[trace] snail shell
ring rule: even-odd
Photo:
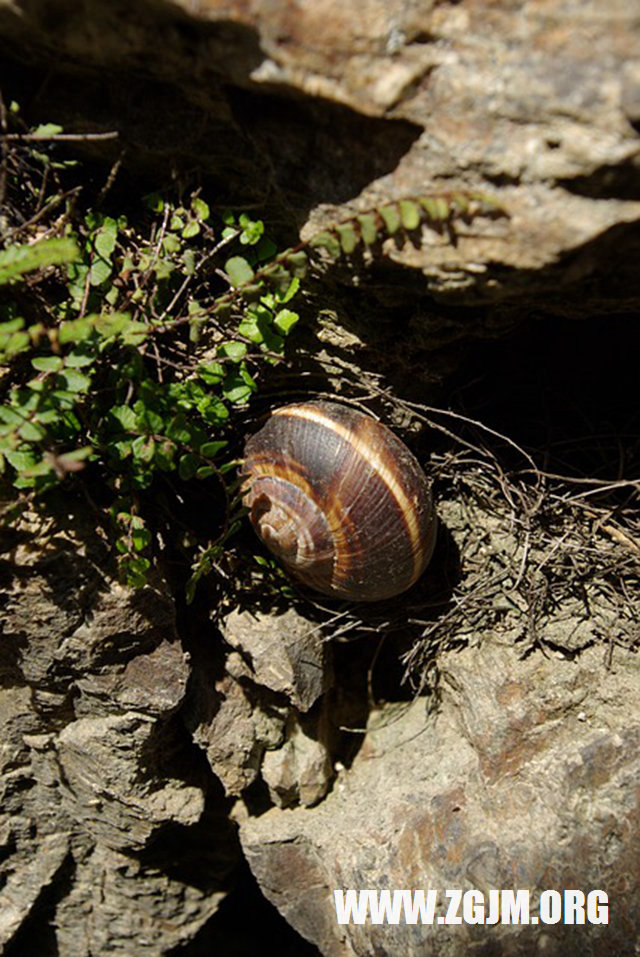
[[[435,545],[436,521],[429,484],[419,464],[403,443],[385,426],[359,411],[335,403],[316,401],[276,409],[262,428],[245,445],[243,499],[257,534],[294,577],[321,593],[358,601],[373,601],[392,597],[408,589],[425,570]]]

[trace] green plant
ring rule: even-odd
[[[226,296],[245,281],[248,273],[271,259],[277,247],[265,236],[263,222],[227,211],[217,216],[197,190],[181,198],[152,194],[125,215],[110,215],[89,196],[83,205],[75,191],[61,212],[45,189],[24,185],[38,176],[59,197],[67,165],[54,162],[55,148],[27,140],[15,143],[3,163],[9,211],[14,213],[0,257],[0,472],[18,493],[9,498],[5,518],[17,515],[29,499],[82,472],[107,489],[119,567],[125,582],[142,585],[151,566],[156,537],[146,518],[145,498],[160,473],[168,473],[179,482],[211,479],[224,503],[219,537],[195,555],[191,591],[234,529],[240,509],[233,497],[233,481],[226,477],[236,463],[225,459],[229,421],[256,390],[260,368],[277,363],[298,317],[289,305],[298,288],[298,280],[259,288],[251,303],[236,307]],[[47,218],[52,207],[58,215],[54,221]]]
[[[171,194],[151,193],[141,201],[128,202],[126,213],[106,206],[107,185],[96,195],[79,187],[76,162],[59,154],[60,126],[24,127],[15,104],[3,113],[7,129],[1,177],[5,210],[4,249],[0,250],[0,474],[16,491],[5,510],[5,519],[16,515],[29,499],[82,474],[106,491],[120,573],[130,585],[144,584],[159,540],[146,506],[161,475],[179,483],[210,481],[222,506],[219,532],[210,542],[191,541],[191,576],[186,590],[191,599],[198,580],[216,564],[243,511],[235,494],[234,461],[229,456],[229,440],[235,418],[259,387],[260,379],[285,356],[286,340],[300,319],[293,306],[302,281],[317,261],[374,252],[386,238],[415,230],[424,222],[450,231],[456,219],[496,213],[489,196],[445,192],[404,199],[356,215],[280,252],[260,220],[228,210],[214,211],[199,189]]]

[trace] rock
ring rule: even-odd
[[[4,619],[0,667],[47,695],[60,693],[63,701],[68,696],[70,679],[95,680],[107,664],[118,666],[123,672],[129,669],[128,678],[121,681],[122,689],[129,681],[139,683],[134,660],[141,653],[144,657],[144,670],[154,671],[155,655],[162,657],[162,667],[170,665],[172,684],[178,683],[168,710],[174,708],[184,690],[187,668],[177,642],[174,605],[159,575],[154,583],[138,591],[126,588],[114,580],[108,548],[89,526],[92,516],[72,510],[67,519],[67,528],[44,529],[36,516],[24,516],[21,529],[25,540],[12,550],[11,559],[3,562],[7,585],[3,589]],[[164,640],[166,644],[160,653],[156,649]],[[156,714],[163,709],[158,702]]]
[[[68,834],[52,834],[44,838],[31,860],[10,876],[0,893],[0,943],[3,947],[9,943],[29,914],[39,895],[54,881],[66,858],[69,848]]]
[[[133,19],[124,0],[102,7],[62,2],[52,22],[46,3],[0,0],[0,27],[9,56],[56,67],[39,99],[48,117],[80,130],[119,130],[131,161],[166,169],[168,160],[199,164],[237,204],[271,205],[303,227],[303,235],[357,211],[433,188],[469,188],[494,193],[509,212],[510,220],[480,221],[457,229],[457,241],[427,228],[418,243],[386,243],[386,258],[404,267],[383,277],[373,271],[380,298],[410,296],[414,322],[435,336],[447,312],[425,308],[424,293],[487,310],[472,332],[505,326],[524,310],[580,313],[614,310],[639,297],[634,234],[639,219],[637,74],[640,54],[637,20],[628,0],[615,0],[603,11],[595,0],[581,4],[560,0],[550,17],[546,0],[530,0],[525,11],[508,0],[488,4],[367,0],[366,7],[341,4],[336,0],[287,4],[174,0],[146,3]],[[469,321],[455,324],[457,336],[469,335]],[[610,281],[611,262],[616,262],[616,283]]]
[[[34,796],[29,764],[29,732],[37,729],[40,723],[31,706],[31,695],[28,688],[3,688],[0,697],[0,796],[2,811],[0,818],[0,847],[2,854],[2,889],[0,893],[0,948],[4,949],[34,909],[40,895],[53,882],[61,869],[69,851],[70,837],[67,829],[56,820],[55,809],[42,797],[56,793],[53,789],[40,792],[40,803]]]
[[[94,851],[81,857],[77,863],[77,878],[71,891],[61,902],[56,929],[56,938],[61,953],[84,957],[107,952],[124,957],[134,954],[162,956],[166,953],[169,939],[177,945],[188,942],[215,912],[224,897],[224,893],[208,893],[198,887],[177,879],[103,846],[98,846]]]
[[[185,720],[194,740],[206,753],[210,767],[221,781],[227,795],[239,795],[257,779],[260,757],[262,749],[258,740],[251,705],[240,685],[231,676],[225,676],[214,684],[209,684],[204,675],[196,675],[194,687],[185,715]]]
[[[155,744],[153,737],[158,731],[151,720],[132,712],[118,716],[90,718],[82,718],[66,726],[56,740],[56,751],[64,793],[63,803],[70,818],[79,823],[99,842],[117,850],[141,850],[161,827],[170,823],[187,826],[197,822],[204,808],[204,797],[200,789],[186,786],[176,781],[156,781],[150,774],[141,775],[144,753],[151,751]]]
[[[0,865],[0,946],[13,944],[35,952],[54,952],[56,929],[59,953],[145,953],[159,956],[192,938],[225,896],[230,872],[238,855],[234,836],[222,809],[221,796],[193,762],[198,756],[176,718],[188,685],[189,665],[177,636],[173,597],[158,571],[152,585],[135,592],[118,584],[111,575],[112,564],[91,513],[62,497],[63,510],[48,526],[26,513],[17,531],[0,535],[1,672],[4,684],[0,695],[0,844],[3,850]],[[177,875],[196,845],[205,858],[187,879]],[[37,928],[49,928],[46,943]]]
[[[332,677],[329,648],[316,625],[291,608],[279,616],[233,611],[223,621],[223,636],[234,650],[226,657],[223,677],[216,677],[213,664],[209,669],[202,661],[196,672],[186,712],[186,720],[195,740],[206,752],[210,767],[219,778],[228,796],[239,796],[262,775],[277,804],[302,803],[306,805],[316,803],[327,790],[331,776],[331,763],[328,749],[326,708],[322,697],[331,685]]]
[[[316,944],[323,955],[376,953],[381,956],[424,954],[426,949],[454,955],[489,946],[492,954],[567,953],[574,945],[577,928],[560,924],[533,927],[397,924],[337,925],[333,889],[436,888],[444,900],[444,889],[530,888],[533,914],[542,889],[605,889],[617,916],[610,924],[581,927],[580,953],[634,954],[640,882],[637,820],[638,743],[640,739],[638,663],[632,655],[617,656],[614,671],[606,672],[600,651],[592,647],[571,663],[535,654],[521,661],[512,649],[488,640],[480,647],[445,656],[442,703],[431,715],[419,697],[409,705],[383,708],[372,717],[366,738],[351,768],[340,773],[331,793],[315,809],[271,810],[257,818],[246,817],[241,824],[241,839],[248,859],[266,895],[302,935]]]
[[[148,652],[139,654],[129,660],[118,670],[113,669],[97,674],[90,674],[77,680],[77,687],[80,693],[74,710],[77,715],[115,712],[119,714],[132,710],[151,716],[169,715],[181,704],[185,692],[188,673],[184,654],[180,645],[175,639],[163,640]]]
[[[327,739],[328,721],[325,713],[319,727],[312,725],[311,732],[315,732],[315,737],[310,736],[293,714],[288,722],[287,740],[278,750],[267,750],[264,755],[261,766],[262,777],[267,785],[273,803],[279,807],[288,807],[300,804],[305,807],[311,807],[323,798],[327,792],[333,775],[329,746]],[[324,741],[318,738],[318,730],[324,731]]]
[[[227,642],[239,651],[249,670],[245,676],[255,684],[285,695],[298,711],[306,712],[330,686],[332,679],[329,648],[318,626],[291,608],[278,616],[234,610],[225,619],[223,633]]]

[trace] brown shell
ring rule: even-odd
[[[363,413],[335,403],[317,401],[287,406],[274,411],[261,430],[246,442],[244,464],[244,499],[256,532],[295,578],[323,593],[359,601],[373,601],[392,597],[408,589],[425,570],[435,545],[436,521],[429,484],[417,460],[389,429]]]

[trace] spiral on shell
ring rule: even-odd
[[[436,521],[429,484],[421,467],[407,447],[388,428],[360,411],[332,402],[312,401],[275,409],[262,428],[245,443],[243,500],[258,536],[296,579],[322,593],[358,601],[372,601],[391,598],[412,586],[429,563],[435,542]]]

